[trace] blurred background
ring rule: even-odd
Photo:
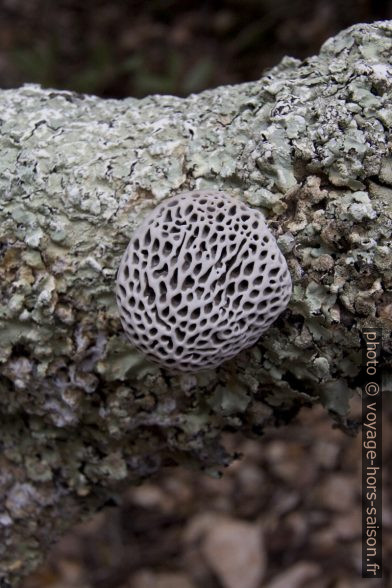
[[[317,53],[321,44],[330,36],[353,23],[392,18],[392,2],[387,0],[154,0],[148,2],[141,0],[0,0],[0,87],[9,88],[32,82],[59,89],[67,89],[110,97],[143,96],[150,93],[169,93],[183,96],[209,87],[258,79],[265,68],[273,66],[285,55],[301,58]]]
[[[227,449],[240,452],[244,457],[231,465],[220,479],[181,469],[170,469],[141,486],[129,488],[118,507],[107,508],[68,534],[52,551],[46,564],[24,583],[24,588],[351,588],[390,586],[390,564],[392,553],[392,517],[389,477],[385,473],[384,510],[384,580],[361,580],[360,437],[352,438],[333,428],[331,419],[320,409],[303,409],[292,425],[267,432],[261,441],[244,440],[238,435],[225,438]],[[118,0],[0,0],[0,88],[13,88],[29,81],[54,88],[118,98],[159,93],[185,95],[223,84],[239,83],[259,78],[264,70],[278,63],[285,54],[302,59],[318,52],[323,41],[353,23],[392,18],[392,1],[356,0],[238,0],[207,1],[153,0],[149,2]],[[385,414],[384,437],[385,462],[391,464],[390,408]],[[360,419],[360,399],[352,399],[352,418]]]

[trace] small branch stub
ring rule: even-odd
[[[117,299],[122,325],[131,343],[160,365],[180,371],[194,371],[215,367],[256,342],[262,333],[268,329],[289,302],[292,286],[286,262],[260,212],[222,192],[208,191],[194,191],[177,195],[164,201],[149,214],[135,232],[121,260],[117,278]]]

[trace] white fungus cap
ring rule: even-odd
[[[122,325],[131,343],[153,360],[163,366],[184,372],[189,372],[215,367],[256,342],[262,333],[266,331],[288,304],[292,291],[291,281],[286,262],[260,212],[221,192],[211,191],[192,191],[175,196],[162,202],[145,218],[133,235],[121,261],[117,277],[117,299]]]

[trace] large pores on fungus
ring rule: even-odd
[[[180,371],[191,372],[215,367],[255,343],[286,307],[291,296],[292,286],[287,264],[261,213],[225,193],[216,191],[193,191],[180,194],[163,201],[145,218],[134,233],[122,258],[118,271],[116,292],[121,321],[127,337],[134,346],[160,365]]]

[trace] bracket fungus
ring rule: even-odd
[[[150,358],[161,365],[175,370],[192,372],[217,366],[255,343],[286,307],[291,295],[291,279],[286,262],[261,213],[223,192],[211,191],[193,191],[180,194],[163,201],[144,219],[133,235],[121,261],[117,276],[116,294],[122,325],[130,342]]]

